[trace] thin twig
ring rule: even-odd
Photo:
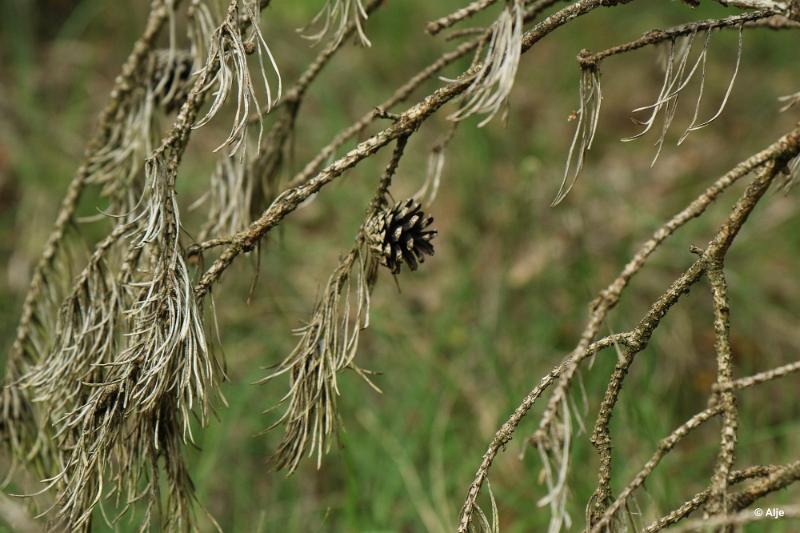
[[[710,31],[725,28],[735,28],[747,23],[769,18],[776,14],[773,10],[759,10],[748,13],[731,16],[719,19],[711,19],[687,23],[664,30],[651,30],[638,39],[603,50],[599,52],[579,55],[578,60],[583,67],[596,66],[609,57],[626,53],[634,50],[668,41],[674,40],[679,37],[695,34],[704,31]]]
[[[684,438],[693,430],[722,412],[723,406],[714,395],[710,401],[710,406],[693,416],[666,437],[660,441],[653,455],[607,508],[601,518],[591,525],[591,533],[597,533],[610,524],[616,514],[626,507],[631,496],[639,487],[643,486],[646,480],[655,469],[663,458]],[[757,384],[789,375],[793,371],[800,369],[800,364],[788,365],[734,381],[730,385],[731,390],[741,390]],[[741,476],[736,471],[728,475],[728,482],[736,483]],[[765,478],[778,467],[761,467],[766,469],[759,474]],[[711,494],[710,490],[705,492],[701,504],[706,502]],[[753,473],[752,469],[746,471]]]
[[[682,504],[676,509],[653,522],[644,529],[642,533],[654,533],[670,526],[680,521],[685,518],[692,512],[700,508],[707,500],[711,493],[711,489],[705,489],[692,497]],[[768,465],[758,465],[741,470],[732,472],[728,483],[737,483],[748,479],[759,478],[765,478],[786,467],[783,466]]]
[[[450,14],[430,22],[426,26],[426,31],[431,35],[435,35],[444,30],[456,24],[493,5],[498,0],[476,0],[468,5]]]

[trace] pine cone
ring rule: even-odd
[[[422,211],[419,202],[411,198],[397,204],[391,209],[384,210],[372,217],[368,222],[366,228],[369,247],[379,258],[381,264],[385,266],[394,274],[398,274],[404,261],[413,272],[417,269],[419,263],[423,263],[425,254],[434,255],[434,250],[431,240],[437,234],[437,230],[427,229],[433,221],[433,217],[425,215]]]

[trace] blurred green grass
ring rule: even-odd
[[[230,407],[219,409],[219,420],[203,431],[189,457],[199,498],[226,531],[348,531],[371,532],[451,531],[472,476],[491,437],[522,397],[575,344],[590,299],[613,278],[635,248],[665,219],[736,162],[780,136],[797,118],[796,111],[779,115],[776,97],[799,89],[795,35],[761,30],[746,33],[741,72],[729,105],[721,119],[675,148],[675,134],[691,117],[693,102],[685,99],[660,161],[650,170],[654,136],[623,145],[618,139],[634,132],[629,110],[653,100],[660,83],[656,50],[648,49],[608,62],[603,69],[604,102],[599,134],[580,182],[564,204],[550,209],[574,125],[566,119],[577,104],[578,67],[573,58],[582,47],[596,50],[634,38],[647,30],[724,12],[709,3],[693,11],[678,2],[643,1],[595,13],[554,34],[524,56],[505,125],[500,119],[481,129],[464,123],[448,149],[443,186],[432,209],[439,231],[436,256],[414,276],[401,276],[400,290],[384,275],[375,291],[370,329],[362,335],[359,365],[378,372],[379,395],[354,375],[343,376],[341,403],[345,432],[318,472],[310,460],[290,479],[265,464],[280,437],[279,430],[257,436],[277,415],[261,413],[283,395],[286,384],[251,385],[294,346],[291,330],[304,322],[339,255],[348,249],[387,153],[367,161],[322,192],[314,203],[292,215],[264,248],[259,285],[249,306],[245,300],[256,262],[242,259],[214,296],[231,380],[222,387]],[[95,0],[7,0],[0,4],[0,205],[0,337],[9,347],[27,281],[110,83],[143,23],[144,6]],[[701,284],[670,314],[632,370],[612,424],[616,469],[613,487],[619,490],[649,457],[659,440],[702,407],[715,372],[710,299]],[[771,194],[741,235],[728,260],[737,374],[744,375],[796,359],[799,348],[800,285],[795,274],[800,242],[795,192]],[[294,158],[284,176],[297,169],[339,129],[388,96],[398,84],[451,45],[424,35],[424,23],[463,4],[456,0],[389,3],[368,20],[372,49],[350,48],[336,58],[313,87],[300,115]],[[797,376],[741,395],[741,445],[737,466],[796,460],[800,409],[796,403]],[[517,458],[541,408],[537,406],[495,464],[490,476],[505,533],[545,530],[548,512],[535,506],[544,493],[536,453]],[[695,433],[664,461],[638,497],[647,519],[670,510],[704,487],[716,454],[717,424],[710,424]],[[610,319],[615,332],[630,327],[668,282],[690,263],[689,245],[706,242],[740,187],[660,249]],[[263,18],[265,34],[287,79],[293,79],[315,52],[293,32],[313,15],[318,2],[275,2]],[[413,136],[392,191],[398,199],[412,193],[423,181],[428,150],[447,129],[442,112]],[[203,193],[213,160],[208,152],[226,131],[224,119],[200,131],[179,177],[184,206]],[[596,457],[583,434],[574,447],[570,514],[581,523],[584,502],[596,484]],[[714,36],[704,112],[713,113],[735,59],[735,32]],[[585,421],[590,425],[614,361],[613,352],[606,352],[582,376],[589,400]],[[764,507],[798,500],[797,488],[767,498]],[[797,531],[789,521],[752,526],[753,531]],[[187,214],[187,231],[198,228],[201,213]],[[416,98],[438,86],[432,80]],[[456,76],[464,62],[444,74]],[[94,212],[92,197],[82,208]],[[136,529],[125,520],[120,530]]]

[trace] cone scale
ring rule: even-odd
[[[411,198],[396,204],[392,209],[383,210],[370,219],[366,228],[370,249],[378,257],[381,264],[387,268],[394,274],[400,273],[402,265],[406,264],[411,271],[417,270],[419,264],[423,263],[426,255],[434,255],[432,240],[438,231],[430,228],[434,218],[422,212],[421,205],[415,199]]]

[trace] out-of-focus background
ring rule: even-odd
[[[561,206],[552,207],[575,123],[568,121],[578,102],[578,50],[596,51],[637,37],[649,29],[728,13],[709,1],[695,10],[683,3],[640,0],[624,7],[600,10],[554,33],[523,57],[505,121],[499,118],[479,129],[473,119],[462,125],[448,148],[440,194],[430,209],[439,231],[435,256],[416,273],[393,280],[383,273],[374,294],[370,327],[362,336],[357,362],[374,372],[380,395],[351,372],[340,381],[344,434],[319,471],[309,460],[289,479],[266,464],[280,437],[280,429],[259,435],[280,412],[263,413],[285,393],[286,381],[252,385],[294,347],[292,331],[311,315],[316,297],[342,253],[348,251],[388,152],[364,162],[288,218],[264,248],[257,288],[247,303],[256,261],[241,260],[214,294],[231,381],[222,386],[229,404],[188,453],[198,496],[226,532],[337,531],[381,532],[452,531],[469,483],[494,432],[534,384],[575,345],[591,298],[615,277],[637,245],[720,174],[782,134],[798,119],[797,108],[779,114],[778,96],[800,90],[797,32],[747,31],[738,79],[723,117],[676,148],[675,141],[693,115],[695,87],[684,96],[660,160],[650,169],[656,134],[625,144],[618,140],[637,131],[630,110],[653,101],[662,83],[658,49],[647,48],[603,64],[603,106],[597,138],[577,187]],[[0,14],[0,345],[10,346],[27,283],[85,143],[121,63],[142,28],[148,2],[88,0],[2,0]],[[702,408],[715,375],[710,296],[702,283],[672,311],[631,370],[612,424],[617,466],[613,486],[618,491],[649,457],[660,439]],[[771,191],[737,241],[728,260],[736,373],[741,376],[797,359],[800,352],[799,211],[796,191]],[[456,43],[425,35],[424,24],[465,4],[458,0],[387,2],[365,25],[373,47],[347,46],[312,87],[300,114],[293,159],[281,174],[287,178],[343,127],[387,97],[401,82]],[[795,461],[800,442],[797,376],[743,393],[739,465]],[[534,408],[489,475],[505,533],[545,529],[549,512],[536,506],[545,491],[535,450],[519,458],[542,406]],[[689,244],[704,245],[741,189],[740,184],[706,215],[667,242],[635,281],[609,321],[613,332],[627,329],[692,259]],[[712,422],[691,436],[665,460],[638,496],[644,522],[668,511],[705,487],[717,451],[718,425]],[[321,0],[275,1],[262,17],[263,29],[286,81],[292,81],[317,51],[296,33],[322,5]],[[204,193],[214,159],[210,152],[225,136],[229,122],[221,116],[199,131],[179,175],[180,198],[186,207]],[[398,200],[412,193],[423,183],[429,150],[447,130],[446,109],[412,137],[392,190]],[[736,31],[726,31],[712,37],[702,115],[712,115],[723,95],[736,60]],[[583,433],[574,443],[570,513],[581,524],[584,503],[596,483],[596,457]],[[610,350],[581,373],[588,402],[585,421],[590,426],[616,356]],[[777,521],[748,527],[748,531],[798,531],[797,522]],[[797,487],[769,497],[762,506],[777,506],[800,498]],[[202,207],[186,216],[187,233],[196,232],[202,219]],[[411,97],[414,102],[442,83],[432,79]],[[465,68],[468,58],[443,73],[452,78]],[[489,23],[496,10],[467,24]],[[89,197],[82,210],[96,212]],[[123,520],[121,531],[135,528]]]

